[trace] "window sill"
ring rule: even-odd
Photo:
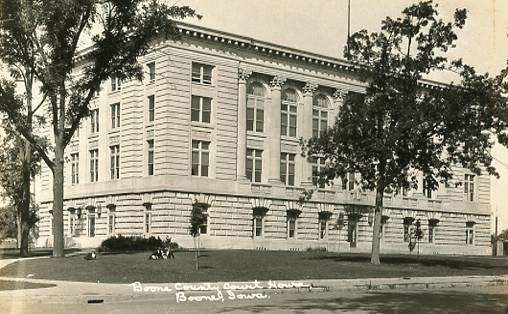
[[[193,127],[209,129],[214,129],[215,127],[216,126],[212,123],[201,122],[195,121],[191,121],[191,126]]]
[[[153,128],[154,126],[154,121],[150,121],[146,123],[145,128]]]
[[[96,133],[90,134],[88,137],[89,140],[96,139],[99,137],[99,133],[97,131]]]
[[[212,84],[210,84],[200,82],[192,81],[192,85],[207,87],[211,87],[211,88],[215,87],[214,84],[210,83]]]
[[[265,138],[267,137],[265,133],[261,132],[249,131],[247,131],[247,135],[252,137],[261,138]]]
[[[110,135],[114,135],[120,133],[120,131],[121,131],[119,127],[117,128],[113,128],[108,131],[109,136]]]
[[[284,135],[281,135],[281,140],[292,142],[299,143],[299,139],[297,137],[293,137]]]

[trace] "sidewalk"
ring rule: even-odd
[[[105,302],[130,300],[134,298],[149,298],[174,297],[179,290],[190,294],[195,293],[211,293],[217,291],[214,289],[250,292],[255,291],[261,292],[289,290],[303,292],[308,292],[338,290],[380,290],[384,289],[429,288],[478,287],[508,285],[508,275],[501,276],[464,276],[442,277],[392,278],[348,279],[304,280],[287,281],[289,280],[237,282],[196,283],[187,284],[183,283],[152,284],[148,283],[124,284],[92,283],[23,278],[0,277],[1,280],[23,281],[27,282],[56,284],[56,287],[36,289],[12,290],[0,291],[0,299],[23,298],[30,298],[34,301],[84,303],[96,301]]]

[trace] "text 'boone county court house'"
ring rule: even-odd
[[[206,205],[207,221],[201,228],[200,245],[206,248],[230,248],[303,250],[310,247],[324,247],[331,251],[349,252],[370,251],[372,232],[372,207],[347,205],[374,205],[374,194],[360,189],[352,174],[346,184],[337,181],[331,186],[322,186],[303,206],[297,202],[304,188],[312,187],[315,172],[325,165],[325,160],[306,161],[300,154],[299,138],[310,138],[332,124],[347,92],[362,93],[365,89],[348,62],[196,26],[179,24],[182,41],[158,41],[140,61],[145,69],[145,81],[121,81],[115,78],[103,84],[92,103],[92,114],[82,124],[66,152],[64,219],[67,246],[93,247],[111,235],[143,235],[168,236],[183,246],[192,246],[193,240],[189,233],[192,204],[198,202]],[[421,190],[385,196],[381,245],[383,252],[408,252],[408,240],[418,218],[425,234],[419,249],[426,254],[490,254],[490,180],[488,176],[478,176],[456,168],[457,181],[436,191]],[[39,245],[52,245],[51,180],[50,171],[44,167],[42,174]],[[86,65],[86,57],[81,57],[77,67]]]

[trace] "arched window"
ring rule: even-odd
[[[247,130],[257,132],[263,132],[264,126],[264,111],[265,93],[265,89],[262,84],[258,82],[254,82],[248,86],[247,93]]]
[[[320,135],[324,131],[328,128],[329,105],[329,101],[327,97],[322,94],[318,94],[313,100],[313,121],[312,128],[313,136],[316,137]]]
[[[297,107],[298,95],[294,89],[287,89],[282,92],[281,99],[282,97],[281,106],[281,135],[296,137],[297,117]]]

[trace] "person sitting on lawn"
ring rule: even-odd
[[[91,250],[93,251],[85,255],[84,259],[87,260],[96,260],[97,255],[96,254],[95,250]]]

